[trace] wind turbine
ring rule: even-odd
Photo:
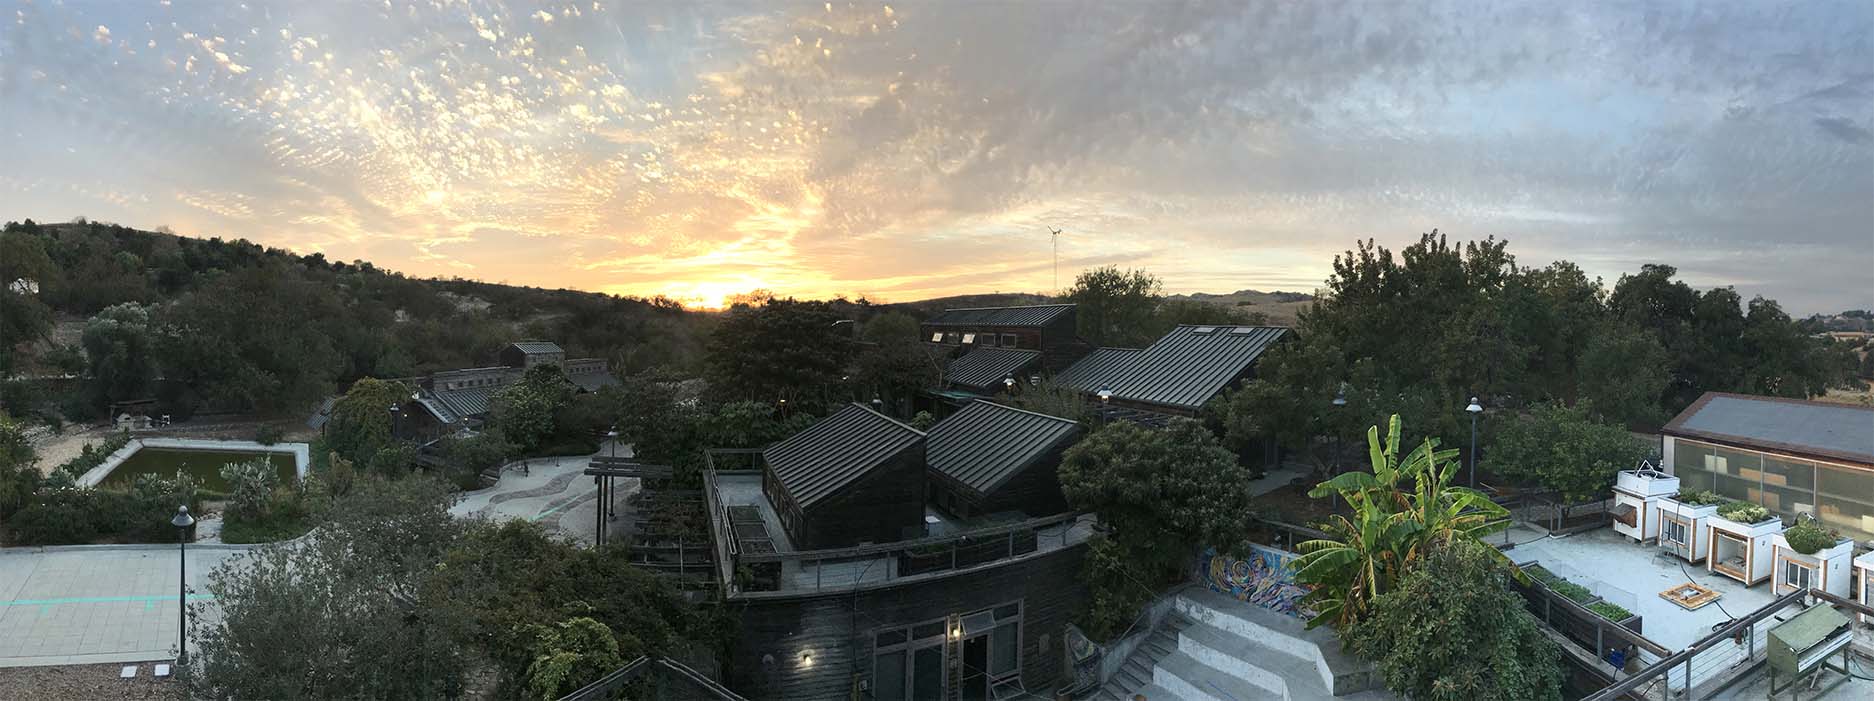
[[[1049,231],[1051,238],[1053,257],[1053,291],[1057,294],[1059,290],[1058,281],[1058,236],[1062,233],[1062,229],[1052,228],[1050,226]]]

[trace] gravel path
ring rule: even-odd
[[[103,664],[0,668],[0,698],[12,701],[99,701],[125,699],[157,699],[178,701],[187,698],[182,684],[172,679],[158,680],[152,676],[154,663],[138,664],[138,675],[132,679],[119,679],[120,670],[127,664]]]

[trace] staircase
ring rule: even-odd
[[[1375,701],[1395,698],[1383,690],[1373,667],[1342,652],[1337,639],[1329,629],[1305,630],[1304,621],[1198,587],[1180,591],[1165,625],[1135,651],[1116,675],[1092,697],[1100,701],[1171,700],[1212,701],[1324,701],[1332,699]]]

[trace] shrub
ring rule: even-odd
[[[128,432],[119,430],[98,443],[86,443],[81,450],[81,454],[61,464],[57,469],[70,475],[75,478],[83,476],[87,472],[101,464],[108,456],[127,445],[130,439]]]
[[[1719,507],[1718,515],[1730,521],[1746,524],[1756,524],[1770,519],[1770,513],[1767,508],[1746,502],[1733,500]]]
[[[588,617],[576,617],[552,627],[534,625],[529,627],[529,632],[536,636],[536,656],[525,672],[527,689],[532,697],[546,700],[557,699],[598,679],[623,664],[624,660],[634,658],[641,654],[642,644],[626,634],[623,644],[609,627]]]
[[[1461,539],[1434,545],[1415,567],[1400,580],[1398,587],[1375,598],[1369,615],[1355,622],[1346,633],[1356,653],[1374,661],[1388,688],[1402,697],[1427,701],[1473,701],[1481,699],[1560,700],[1563,674],[1558,661],[1562,656],[1517,595],[1508,589],[1508,572],[1485,544]]]
[[[1595,595],[1588,589],[1539,567],[1533,567],[1526,571],[1530,576],[1539,581],[1550,590],[1577,603],[1585,603],[1594,599]]]
[[[1682,488],[1676,496],[1676,500],[1683,504],[1698,506],[1715,505],[1726,503],[1727,499],[1711,491],[1694,490],[1687,488]]]
[[[21,545],[82,544],[103,541],[128,542],[173,542],[179,536],[170,521],[179,505],[189,505],[193,511],[200,506],[193,483],[182,473],[172,480],[141,474],[129,490],[80,488],[69,486],[69,482],[40,489],[29,504],[7,521],[14,543]]]
[[[1805,519],[1784,531],[1783,536],[1793,550],[1804,555],[1812,555],[1839,542],[1839,535],[1822,527],[1813,520]]]
[[[221,477],[229,486],[229,498],[224,514],[228,521],[258,521],[266,518],[276,485],[276,474],[270,462],[263,458],[224,465],[220,472]]]
[[[1633,616],[1631,612],[1615,604],[1605,601],[1600,601],[1587,605],[1588,609],[1611,621],[1617,622],[1624,621]]]

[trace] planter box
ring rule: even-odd
[[[1680,479],[1653,469],[1621,470],[1617,476],[1611,513],[1615,531],[1638,542],[1654,541],[1658,535],[1660,519],[1658,515],[1659,501],[1678,492]]]
[[[1707,519],[1708,540],[1706,561],[1709,572],[1733,578],[1749,587],[1770,578],[1773,562],[1772,552],[1775,538],[1784,529],[1781,520],[1773,516],[1759,523],[1747,524],[1736,522],[1715,514]]]
[[[1851,596],[1850,577],[1850,560],[1853,554],[1853,540],[1844,538],[1828,548],[1806,555],[1793,550],[1781,532],[1773,536],[1773,567],[1774,593],[1780,595],[1797,590],[1805,577],[1808,583],[1801,588],[1816,588],[1844,598]]]
[[[1710,537],[1707,532],[1709,519],[1714,518],[1719,504],[1699,505],[1682,503],[1673,497],[1665,497],[1659,501],[1659,513],[1662,520],[1658,540],[1660,547],[1693,564],[1705,562]]]
[[[1874,550],[1855,558],[1853,562],[1853,569],[1858,573],[1859,589],[1856,593],[1855,599],[1865,605],[1874,606]],[[1863,624],[1874,624],[1874,615],[1860,614],[1859,618]]]

